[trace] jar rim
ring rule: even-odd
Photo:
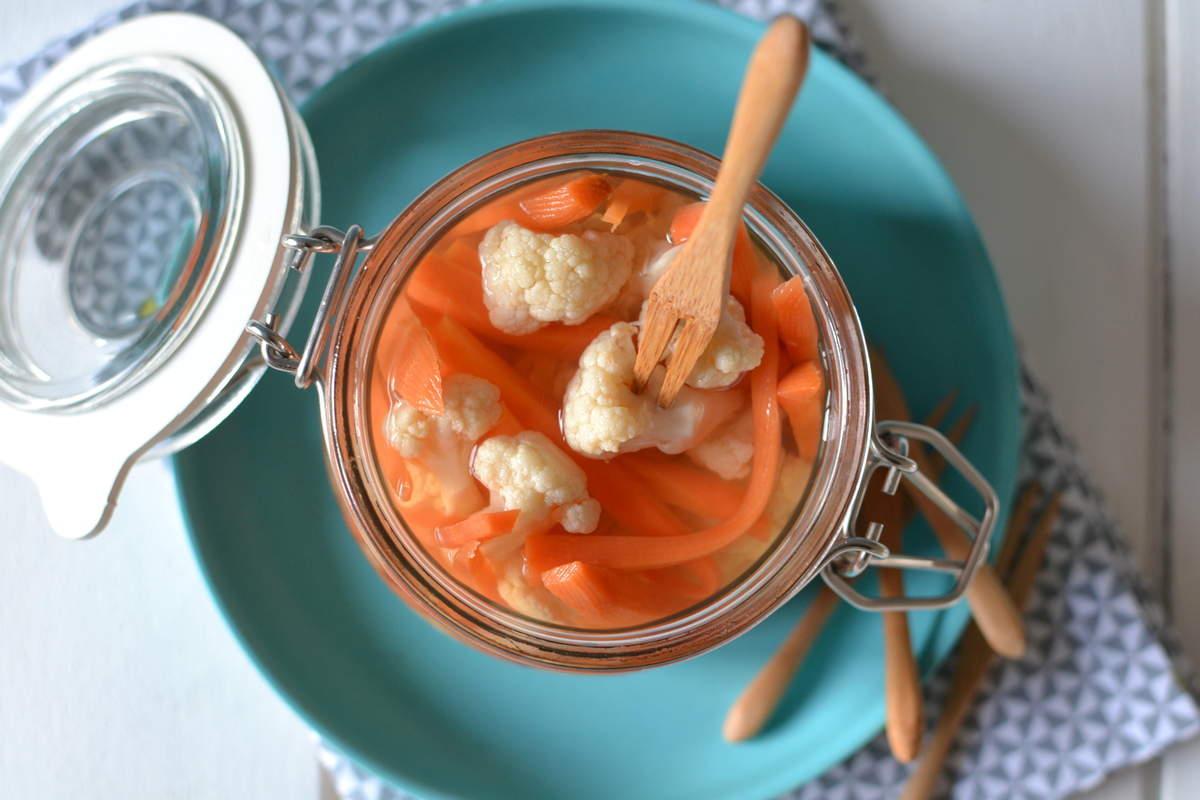
[[[327,462],[347,524],[377,573],[421,615],[476,647],[510,660],[558,669],[620,671],[660,665],[694,656],[727,642],[762,620],[816,577],[845,530],[865,473],[870,444],[872,393],[865,339],[851,297],[834,264],[811,231],[780,198],[759,184],[747,204],[746,225],[775,262],[791,274],[804,276],[822,342],[829,395],[824,446],[816,459],[808,487],[786,527],[758,563],[712,597],[672,617],[618,630],[583,630],[532,620],[477,596],[442,569],[406,527],[378,471],[369,429],[367,372],[383,315],[424,253],[464,214],[491,198],[522,183],[566,171],[591,168],[646,177],[706,197],[720,162],[710,154],[668,139],[624,131],[587,130],[546,135],[506,146],[469,162],[432,185],[386,227],[364,263],[335,329],[322,396]]]

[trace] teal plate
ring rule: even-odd
[[[263,674],[311,726],[358,762],[422,797],[757,799],[784,792],[845,758],[880,729],[883,719],[881,622],[872,615],[841,607],[811,654],[774,724],[758,740],[734,747],[723,742],[718,731],[730,701],[776,647],[808,601],[802,597],[734,643],[691,662],[637,674],[599,677],[552,674],[501,662],[468,649],[420,620],[378,580],[345,528],[326,478],[316,396],[272,374],[220,428],[176,458],[178,485],[198,559],[222,612]],[[416,29],[340,74],[303,109],[319,155],[326,223],[380,229],[428,184],[475,156],[520,139],[557,130],[599,127],[646,131],[719,152],[745,60],[762,26],[699,2],[489,3]],[[763,178],[813,227],[849,283],[868,333],[885,348],[918,413],[926,412],[952,387],[980,410],[963,449],[1006,499],[1014,486],[1018,436],[1018,385],[1013,343],[997,284],[974,225],[950,181],[921,141],[884,101],[838,63],[817,53],[809,80]],[[913,616],[913,640],[926,671],[946,657],[966,621],[960,608]]]

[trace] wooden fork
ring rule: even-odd
[[[810,33],[804,24],[792,16],[781,16],[773,22],[752,53],[739,96],[719,172],[710,198],[693,233],[649,294],[647,310],[639,333],[634,385],[639,392],[646,388],[652,374],[670,344],[676,328],[680,327],[657,398],[661,406],[670,407],[716,330],[729,287],[731,254],[746,202],[789,111],[808,67]]]

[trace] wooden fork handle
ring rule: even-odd
[[[894,757],[901,763],[908,763],[915,758],[920,748],[924,727],[920,675],[912,648],[907,614],[903,612],[889,612],[882,615],[885,651],[884,668],[886,720],[886,737]],[[897,597],[903,594],[902,574],[892,569],[880,569],[879,574],[881,595],[885,597]]]
[[[784,15],[775,20],[756,46],[748,66],[735,110],[722,160],[719,177],[704,214],[728,224],[727,233],[731,242],[748,196],[759,176],[774,142],[783,125],[808,68],[810,36],[807,27],[797,18]]]
[[[742,741],[756,735],[770,718],[811,646],[818,636],[828,618],[838,603],[838,596],[828,587],[823,587],[782,645],[747,686],[728,711],[723,728],[723,736],[730,742]]]
[[[1021,615],[991,565],[982,565],[967,590],[967,600],[975,621],[988,643],[997,654],[1010,659],[1017,659],[1023,657],[1026,647],[1026,640]]]
[[[997,654],[1010,659],[1020,658],[1024,653],[1026,645],[1023,621],[1019,612],[995,571],[988,563],[979,566],[966,591],[967,601],[976,624],[991,647]],[[908,493],[930,525],[944,550],[952,558],[965,560],[970,546],[965,534],[924,495],[918,491],[906,489]]]

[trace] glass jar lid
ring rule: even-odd
[[[138,457],[182,430],[194,435],[197,417],[210,427],[232,404],[220,400],[243,392],[256,376],[254,340],[244,332],[247,322],[273,313],[289,321],[293,308],[279,309],[287,272],[279,240],[315,212],[311,150],[302,124],[277,84],[247,45],[220,24],[188,14],[157,14],[126,22],[85,43],[48,72],[16,106],[0,132],[0,442],[0,459],[33,478],[54,529],[71,538],[87,537],[106,522],[124,474]]]

